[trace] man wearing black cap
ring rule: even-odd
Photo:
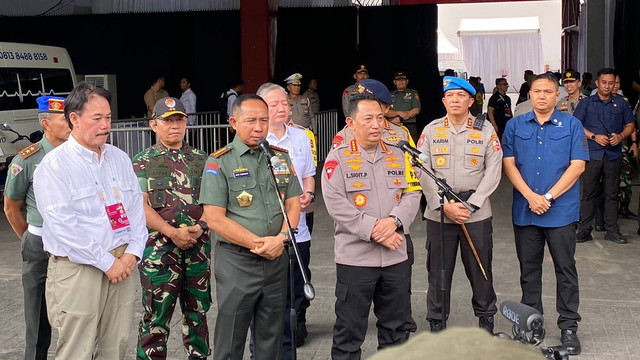
[[[572,70],[568,70],[563,73],[563,85],[568,94],[568,95],[561,98],[558,102],[556,108],[561,111],[573,114],[577,106],[579,101],[587,97],[580,92],[581,83],[580,78],[580,73],[576,71]]]
[[[133,157],[133,167],[143,193],[144,209],[149,235],[139,269],[142,288],[143,315],[140,323],[137,353],[137,359],[162,359],[167,357],[168,328],[175,306],[179,302],[182,313],[183,344],[190,360],[206,358],[210,353],[208,328],[206,314],[210,306],[210,257],[211,249],[207,223],[202,220],[202,206],[198,204],[200,184],[207,156],[204,152],[193,147],[184,142],[188,118],[183,103],[175,98],[168,97],[158,100],[155,104],[149,126],[156,134],[159,142]]]
[[[414,141],[417,141],[418,134],[417,131],[416,116],[421,112],[421,105],[419,95],[417,91],[412,89],[407,88],[409,80],[405,71],[399,71],[394,74],[394,84],[397,89],[391,92],[393,103],[392,109],[386,114],[389,117],[394,117],[391,121],[398,125],[404,125],[409,131]]]
[[[348,116],[349,108],[349,98],[357,93],[357,86],[361,81],[369,78],[368,70],[366,69],[365,65],[360,65],[355,72],[353,76],[356,81],[355,84],[349,86],[343,91],[342,98],[342,107],[345,118]]]
[[[418,149],[432,160],[423,165],[439,178],[445,178],[454,191],[476,209],[473,214],[459,202],[450,203],[447,198],[444,205],[445,219],[444,238],[445,242],[446,290],[450,288],[459,245],[462,261],[473,291],[472,304],[480,327],[492,333],[494,328],[494,315],[497,311],[492,275],[492,211],[489,197],[500,183],[502,164],[502,152],[500,143],[494,129],[488,121],[478,121],[469,113],[476,91],[471,84],[461,78],[445,76],[443,80],[443,102],[447,112],[445,117],[433,121],[424,128],[418,143]],[[427,294],[427,317],[432,333],[442,329],[442,322],[449,314],[442,314],[442,306],[440,273],[441,265],[440,199],[437,194],[438,187],[432,179],[424,175],[419,178],[428,204],[424,215],[427,219],[427,268],[429,279],[429,286]],[[480,264],[476,260],[469,242],[474,244]],[[468,231],[469,239],[465,237],[465,226]]]

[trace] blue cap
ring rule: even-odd
[[[65,98],[56,96],[41,96],[36,99],[38,106],[38,112],[41,113],[45,112],[54,113],[64,113],[64,106]]]
[[[390,93],[387,87],[382,83],[376,80],[372,79],[365,79],[360,82],[358,86],[358,92],[361,93],[365,92],[373,96],[379,101],[389,105],[394,104]]]
[[[462,89],[468,92],[471,96],[475,96],[476,92],[475,88],[467,81],[461,78],[452,76],[444,76],[443,81],[443,93],[449,90]]]

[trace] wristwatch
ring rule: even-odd
[[[205,233],[209,229],[208,225],[205,221],[200,220],[195,224],[198,224]]]
[[[315,200],[315,193],[312,191],[305,191],[310,195],[311,201],[310,199],[310,203],[313,203]]]
[[[590,137],[591,140],[594,141],[596,140],[596,135],[594,134],[593,133]]]
[[[403,225],[401,221],[398,217],[394,215],[390,215],[389,217],[390,217],[394,220],[394,224],[396,227],[398,229],[403,227]]]
[[[549,192],[547,192],[544,196],[545,199],[551,203],[554,201],[553,195]]]

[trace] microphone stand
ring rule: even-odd
[[[289,313],[291,340],[291,355],[293,360],[297,358],[295,341],[297,329],[297,318],[294,306],[294,263],[296,259],[304,281],[304,292],[305,298],[311,301],[315,298],[315,291],[313,286],[309,280],[303,265],[295,237],[295,233],[292,229],[291,225],[284,207],[284,203],[282,197],[278,188],[273,166],[268,155],[264,153],[272,178],[272,184],[276,192],[281,211],[286,223],[288,235],[285,242],[289,256],[289,281],[290,303],[290,313]],[[297,177],[292,181],[298,181]]]
[[[441,252],[441,268],[440,272],[441,292],[441,299],[442,329],[446,329],[447,315],[447,302],[448,290],[446,284],[445,247],[444,226],[444,199],[446,195],[449,199],[454,199],[460,202],[472,213],[476,211],[476,209],[465,201],[460,198],[446,182],[446,179],[442,178],[438,178],[431,172],[424,167],[417,159],[415,155],[411,154],[410,153],[412,166],[419,168],[430,177],[431,177],[439,188],[438,193],[440,200],[440,230]]]

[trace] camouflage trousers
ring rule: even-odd
[[[206,315],[211,303],[210,268],[210,241],[196,251],[192,249],[186,250],[175,249],[182,261],[175,264],[156,264],[142,263],[140,267],[140,276],[142,287],[142,294],[143,314],[139,327],[139,334],[137,350],[137,359],[165,359],[167,355],[167,342],[170,330],[170,323],[176,303],[179,301],[182,313],[182,324],[183,342],[187,356],[197,358],[205,358],[210,354],[209,337]]]
[[[631,175],[632,169],[631,162],[633,159],[630,153],[627,144],[623,142],[622,147],[622,152],[621,167],[619,189],[618,196],[620,203],[620,209],[628,208],[631,202],[632,194]]]

